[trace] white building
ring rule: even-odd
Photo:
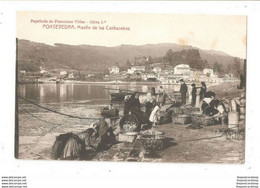
[[[159,67],[154,67],[153,70],[154,73],[159,74],[161,73],[161,68]]]
[[[134,66],[130,69],[128,69],[127,73],[132,74],[136,72],[145,72],[145,67],[143,66]]]
[[[74,74],[73,73],[69,73],[71,74],[68,74],[68,78],[74,78]]]
[[[133,74],[134,72],[135,71],[131,68],[132,69],[128,69],[127,72],[129,74]]]
[[[145,70],[145,66],[134,66],[130,69],[134,70],[134,72],[144,72]]]
[[[190,66],[186,64],[180,64],[174,67],[174,74],[183,75],[190,75],[191,70],[190,72]]]
[[[119,67],[115,66],[111,67],[109,69],[110,74],[119,74]]]
[[[206,75],[212,76],[213,74],[213,69],[204,68],[206,69],[203,70],[203,74]]]
[[[67,73],[67,71],[60,71],[60,75],[66,75]]]

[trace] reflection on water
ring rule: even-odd
[[[138,85],[134,84],[120,85],[105,85],[95,84],[97,85],[91,84],[20,84],[18,87],[18,91],[19,95],[27,99],[41,103],[56,102],[54,103],[73,102],[87,101],[109,100],[110,99],[109,90],[104,88],[123,89],[136,91],[147,92],[149,87],[153,87],[153,85]],[[176,85],[164,85],[165,91],[168,92],[178,91],[181,86],[174,84]],[[154,87],[158,90],[159,88],[159,84]],[[115,92],[117,91],[112,91]]]

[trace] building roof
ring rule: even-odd
[[[120,68],[117,66],[113,66],[109,68],[109,70],[115,68]]]
[[[144,69],[146,67],[144,66],[133,66],[132,68],[140,69]]]
[[[180,65],[176,65],[175,68],[178,67],[183,67],[190,68],[190,66],[186,64],[178,64]]]
[[[205,70],[212,70],[214,69],[207,68],[202,69]]]

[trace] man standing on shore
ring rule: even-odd
[[[186,84],[182,78],[180,81],[181,84],[180,91],[182,99],[182,105],[186,105],[186,94],[188,89]]]

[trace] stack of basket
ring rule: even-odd
[[[192,123],[192,117],[197,114],[201,114],[199,108],[194,108],[194,107],[190,105],[188,105],[178,108],[171,108],[172,112],[173,112],[172,117],[172,122],[176,124],[181,124],[183,125]]]
[[[139,131],[140,131],[140,124],[138,120],[135,115],[131,114],[127,115],[126,115],[122,118],[121,119],[119,123],[120,127],[120,131],[118,139],[119,142],[134,142],[137,136]]]
[[[246,95],[242,94],[240,100],[240,114],[239,118],[240,122],[239,123],[239,127],[241,127],[241,128],[245,126],[245,113],[246,101],[245,96]]]
[[[191,122],[191,115],[185,114],[173,114],[172,117],[172,123],[176,124],[187,125],[185,124],[190,124]]]
[[[200,111],[200,108],[196,108],[190,105],[188,105],[181,107],[181,108],[184,114],[191,114],[196,113]]]
[[[244,122],[245,118],[245,110],[246,102],[245,97],[246,96],[242,95],[240,101],[240,120],[243,120]]]
[[[183,110],[181,108],[177,107],[172,107],[167,110],[167,111],[172,114],[183,114]]]
[[[149,130],[142,133],[140,138],[143,145],[145,149],[149,151],[154,150],[159,150],[163,149],[163,145],[165,140],[164,132],[157,131],[151,130]]]
[[[193,114],[192,117],[192,124],[197,125],[204,126],[208,126],[216,124],[216,122],[214,118],[215,117],[210,117],[203,114]]]

